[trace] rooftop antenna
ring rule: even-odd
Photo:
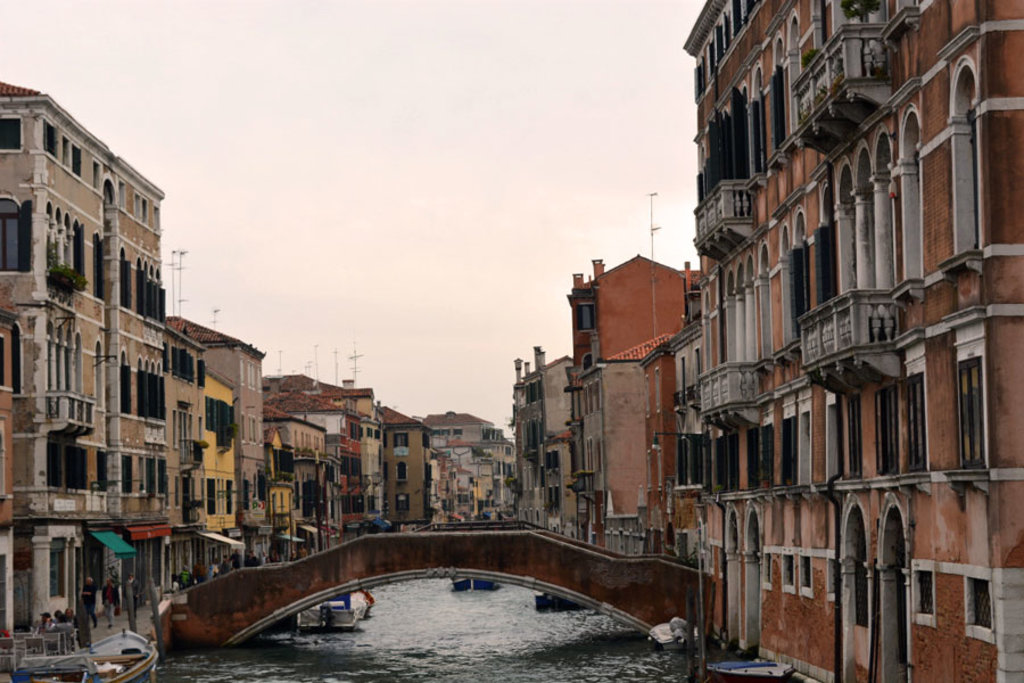
[[[314,378],[317,382],[319,381],[318,368],[318,346],[316,343],[313,348],[314,348]]]
[[[212,308],[212,325],[214,329],[216,329],[217,321],[217,316],[221,309],[216,307]]]
[[[648,193],[650,205],[650,225],[651,247],[651,283],[652,305],[652,339],[657,336],[656,307],[656,274],[654,256],[654,238],[655,232],[661,229],[659,226],[655,226],[653,220],[653,201],[654,197],[659,196],[657,192]]]
[[[353,339],[353,353],[348,357],[352,362],[353,384],[358,387],[358,362],[359,358],[363,357],[363,354],[359,354],[356,349],[356,343]]]
[[[337,386],[339,382],[338,371],[338,351],[337,346],[333,351],[334,358],[335,380],[334,384]]]
[[[176,309],[175,316],[181,316],[181,303],[185,301],[182,297],[182,281],[183,259],[189,250],[180,249],[172,251],[172,263],[171,261],[172,272],[172,304],[176,304]],[[177,286],[175,289],[175,275],[176,274]],[[175,292],[178,294],[175,299]]]
[[[280,349],[278,353],[279,358],[278,371],[277,375],[282,376],[282,353],[283,353]]]

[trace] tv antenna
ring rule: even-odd
[[[183,249],[172,250],[172,259],[171,263],[172,275],[172,308],[175,308],[175,316],[181,316],[181,303],[185,301],[182,297],[182,282],[183,260],[188,251]]]
[[[656,307],[656,271],[654,257],[654,234],[661,228],[653,224],[653,201],[654,197],[659,196],[657,192],[648,193],[650,205],[650,225],[651,247],[651,285],[652,307],[652,339],[657,336]]]
[[[364,356],[358,353],[356,347],[356,342],[353,340],[353,353],[347,358],[352,361],[353,384],[358,387],[358,360]]]
[[[212,308],[212,325],[213,329],[216,329],[217,321],[217,316],[221,309],[216,307]]]

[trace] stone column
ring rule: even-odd
[[[875,272],[872,264],[874,257],[874,250],[872,245],[873,227],[872,213],[873,203],[871,188],[858,190],[856,194],[855,209],[856,253],[856,283],[858,289],[871,289],[875,287]]]
[[[882,289],[891,289],[893,285],[894,247],[892,231],[892,201],[889,195],[889,175],[873,175],[874,199],[874,245],[875,287]]]
[[[45,535],[32,535],[32,566],[31,589],[31,603],[30,618],[34,624],[40,612],[49,611],[49,578],[50,556],[50,538]],[[45,532],[46,527],[40,528]]]
[[[835,208],[838,232],[837,240],[838,244],[838,292],[843,293],[856,288],[857,284],[857,278],[856,265],[857,261],[855,225],[855,210],[853,204],[838,202]]]
[[[903,246],[903,279],[914,279],[922,277],[922,227],[920,197],[920,182],[917,165],[913,159],[903,159],[899,164],[901,183],[900,195],[902,206]]]
[[[751,282],[745,287],[745,302],[746,322],[745,326],[746,360],[753,361],[757,359],[757,349],[756,340],[757,338],[756,309],[753,283]]]
[[[733,318],[735,322],[734,328],[733,341],[733,347],[734,351],[732,360],[739,361],[746,360],[745,351],[746,347],[745,338],[746,333],[745,328],[746,313],[745,312],[745,301],[741,290],[737,289],[737,293],[734,297],[734,313]]]

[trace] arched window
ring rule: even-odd
[[[771,88],[772,94],[772,113],[771,111],[774,150],[779,150],[786,137],[786,127],[785,104],[788,98],[785,80],[785,69],[786,59],[785,48],[781,37],[776,39],[774,60],[775,68],[772,78]]]
[[[102,239],[98,233],[94,233],[93,238],[93,274],[92,272],[94,294],[97,298],[104,299],[103,259],[103,252]]]
[[[795,339],[795,326],[793,314],[792,295],[793,288],[792,275],[792,254],[788,226],[783,225],[779,244],[780,279],[782,290],[782,337],[784,346]]]
[[[789,29],[788,42],[789,49],[787,55],[789,85],[795,83],[800,74],[801,65],[800,44],[800,30],[798,18],[794,15],[791,21]],[[795,92],[791,86],[788,100],[791,114],[789,124],[790,132],[794,131],[799,124],[798,117],[794,112],[798,112],[797,100]]]
[[[71,221],[69,213],[65,213],[63,225],[64,226],[62,243],[63,247],[62,254],[62,262],[66,264],[73,264],[74,255],[73,252],[73,237]]]
[[[721,322],[720,331],[720,344],[721,356],[719,364],[736,360],[736,344],[734,338],[736,333],[735,314],[735,273],[729,272],[725,284],[726,288],[724,301],[725,307],[724,316],[720,310],[719,318]]]
[[[923,275],[923,246],[920,165],[920,129],[916,112],[912,111],[906,116],[900,141],[900,189],[903,235],[903,279],[920,279]]]
[[[759,257],[757,286],[760,314],[760,356],[765,359],[773,354],[771,303],[769,254],[767,244],[762,244]]]
[[[145,294],[146,268],[141,259],[137,259],[136,264],[136,312],[141,315],[145,313]]]
[[[870,289],[876,286],[876,281],[874,265],[875,253],[874,214],[874,190],[872,182],[872,167],[868,149],[862,147],[857,159],[854,211],[856,242],[856,281],[858,289]]]
[[[891,289],[894,283],[894,252],[892,202],[890,187],[891,144],[888,133],[883,128],[876,142],[874,175],[872,181],[874,192],[874,241],[875,287],[883,289]]]
[[[759,67],[755,72],[753,82],[753,88],[751,96],[751,132],[749,138],[751,142],[751,158],[754,173],[760,173],[766,171],[766,158],[767,138],[765,112],[765,99],[761,71]]]
[[[956,76],[951,108],[953,201],[954,211],[954,245],[956,254],[979,248],[980,242],[978,145],[978,125],[976,109],[977,88],[973,69],[968,62],[962,62]]]
[[[854,187],[852,170],[849,164],[844,164],[839,172],[838,195],[836,199],[835,211],[837,224],[838,283],[840,294],[856,288],[856,257],[855,202]]]
[[[123,414],[131,414],[131,369],[126,356],[122,351],[121,358],[119,384],[119,394],[120,412]]]
[[[85,254],[84,227],[75,220],[72,230],[72,264],[75,271],[85,277]]]
[[[131,308],[131,264],[126,258],[125,249],[120,250],[119,270],[120,288],[120,305],[125,308]]]
[[[744,273],[743,289],[745,301],[744,308],[746,318],[744,325],[745,360],[752,361],[757,358],[756,303],[754,281],[753,259],[748,256]]]

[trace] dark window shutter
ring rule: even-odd
[[[131,410],[131,368],[127,365],[121,365],[121,371],[120,393],[121,413],[126,414],[130,414]]]
[[[790,271],[791,285],[790,290],[792,322],[795,333],[799,336],[799,326],[797,319],[805,310],[805,253],[803,247],[796,247],[790,251]]]
[[[11,349],[12,367],[12,390],[14,394],[21,394],[21,356],[20,329],[16,324],[12,330],[11,339],[12,351]]]
[[[772,113],[773,125],[774,145],[776,149],[781,146],[786,137],[785,126],[785,80],[782,66],[778,66],[775,71],[772,78],[772,101],[773,109]]]
[[[724,44],[723,29],[722,25],[717,25],[715,29],[715,48],[716,62],[720,62],[724,52]]]
[[[761,148],[763,143],[761,132],[761,101],[754,99],[751,104],[752,134],[753,138],[752,143],[754,160],[753,158],[754,173],[759,173],[763,171],[761,155]]]
[[[102,240],[98,234],[93,237],[93,275],[94,295],[98,298],[102,299],[104,295],[103,262],[103,255]]]
[[[205,369],[205,360],[200,359],[197,364],[198,365],[197,380],[198,386],[205,387],[205,378],[206,374]]]
[[[712,190],[716,187],[721,178],[720,135],[718,120],[716,114],[716,118],[709,122],[708,131],[708,165],[707,194],[710,194]]]
[[[702,95],[701,72],[701,66],[698,65],[695,69],[694,84],[695,92],[694,94],[695,100],[699,100],[701,93]]]
[[[733,134],[734,178],[745,179],[749,177],[748,145],[747,132],[748,128],[747,105],[746,97],[739,90],[734,88],[732,92],[732,114]]]
[[[772,484],[774,483],[773,471],[774,471],[774,425],[766,425],[761,428],[760,444],[761,458],[761,478]]]
[[[734,148],[732,116],[729,114],[723,114],[721,118],[720,137],[721,143],[722,179],[732,179],[736,177],[734,166]]]
[[[22,272],[27,272],[31,270],[32,226],[32,208],[33,204],[31,200],[27,200],[22,203],[19,211],[18,230],[18,242],[17,246],[18,252],[18,270]]]
[[[84,231],[81,225],[75,225],[73,231],[73,268],[75,272],[81,275],[85,276],[84,251]]]
[[[148,397],[144,371],[140,370],[136,372],[136,392],[137,396],[136,413],[139,416],[146,416],[146,408]]]
[[[145,314],[145,284],[146,276],[142,267],[136,267],[136,312],[140,314]]]
[[[158,291],[159,292],[158,305],[159,306],[158,313],[159,320],[162,322],[166,320],[166,291],[164,287],[160,287]]]
[[[165,380],[163,376],[158,377],[158,385],[157,389],[158,393],[158,411],[157,418],[159,419],[166,420],[165,391]]]
[[[742,16],[742,0],[732,0],[733,16],[733,25],[734,35],[738,35],[743,25]]]
[[[817,297],[816,304],[819,305],[829,300],[835,296],[835,283],[833,225],[820,225],[817,231],[815,245],[815,270],[816,292]]]

